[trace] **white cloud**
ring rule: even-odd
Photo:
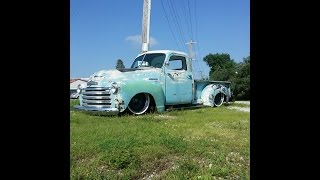
[[[132,35],[134,36],[129,36],[124,39],[133,45],[136,46],[141,46],[142,38],[141,40],[141,35]],[[150,37],[150,47],[155,45],[159,44],[157,40],[154,37]]]

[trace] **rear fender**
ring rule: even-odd
[[[229,100],[229,96],[227,95],[228,89],[226,87],[219,84],[211,84],[209,85],[208,85],[203,89],[201,94],[201,98],[203,102],[203,105],[214,107],[215,105],[214,100],[216,95],[221,95],[220,93],[225,96],[222,98],[226,97],[227,102]]]

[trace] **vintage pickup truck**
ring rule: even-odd
[[[85,87],[79,86],[78,91],[80,95],[80,105],[73,107],[77,110],[80,110],[92,113],[113,114],[125,113],[126,112],[137,115],[143,114],[150,111],[162,112],[171,107],[220,106],[225,102],[229,102],[232,95],[230,88],[230,82],[221,81],[199,80],[195,80],[192,73],[191,60],[186,53],[177,51],[167,50],[154,50],[139,54],[135,59],[130,69],[129,68],[114,70],[104,70],[97,72],[90,76],[88,83]]]

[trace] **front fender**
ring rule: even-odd
[[[123,104],[121,104],[122,108],[121,108],[120,112],[123,112],[127,107],[130,101],[136,94],[143,93],[147,93],[151,95],[154,99],[156,106],[158,112],[163,112],[165,108],[164,103],[165,98],[164,91],[163,91],[161,83],[158,81],[154,81],[148,80],[150,81],[140,80],[142,81],[137,80],[139,81],[128,82],[124,83],[121,87],[121,89],[119,93],[119,97],[123,102]]]

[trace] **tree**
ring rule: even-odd
[[[212,54],[210,52],[210,54],[204,57],[203,59],[211,69],[210,70],[209,74],[209,78],[215,80],[227,81],[231,79],[235,74],[235,71],[236,63],[231,59],[229,54],[225,53],[218,54],[220,53]]]
[[[214,54],[210,54],[204,57],[203,59],[207,64],[210,67],[209,78],[213,80],[226,81],[230,81],[231,83],[231,90],[232,90],[236,100],[249,100],[250,98],[250,56],[243,58],[243,62],[238,63],[234,62],[235,61],[231,59],[229,54],[225,53],[223,53],[219,54],[219,53]]]
[[[238,63],[237,66],[236,70],[237,74],[230,80],[232,82],[231,87],[235,96],[236,99],[241,100],[249,100],[250,98],[250,56],[243,58],[243,62]]]
[[[125,67],[122,60],[120,59],[117,60],[116,69],[121,69],[125,68]]]

